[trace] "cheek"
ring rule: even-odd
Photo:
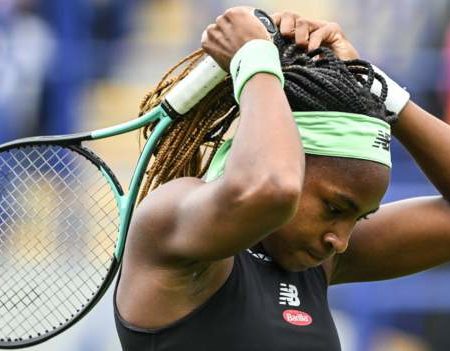
[[[302,248],[306,244],[310,245],[312,241],[318,241],[326,229],[320,212],[313,206],[308,205],[310,206],[299,206],[299,209],[295,217],[287,224],[277,231],[277,236],[286,243],[290,243],[290,246]]]
[[[267,250],[274,258],[277,257],[279,261],[283,258],[293,257],[297,255],[296,253],[312,247],[320,247],[322,238],[327,229],[327,224],[323,217],[323,206],[318,197],[312,195],[307,191],[305,191],[299,203],[298,210],[296,214],[290,222],[263,240]]]
[[[297,232],[300,236],[309,237],[316,237],[322,233],[325,229],[326,223],[323,217],[323,210],[322,206],[320,202],[317,198],[309,197],[300,203],[299,209],[294,219],[289,225],[293,232]]]

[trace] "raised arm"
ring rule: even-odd
[[[209,183],[198,179],[184,178],[167,183],[148,195],[136,211],[130,231],[126,252],[130,260],[167,262],[210,261],[228,257],[254,244],[290,219],[295,212],[302,185],[304,169],[304,157],[299,136],[287,100],[277,77],[266,73],[258,73],[251,78],[245,86],[240,99],[240,121],[223,177]],[[224,68],[228,69],[230,60],[239,48],[252,39],[267,39],[268,35],[262,24],[245,8],[234,8],[218,18],[215,24],[209,26],[203,36],[203,48]]]
[[[396,137],[406,148],[429,179],[442,195],[445,199],[450,200],[450,172],[449,168],[450,154],[450,126],[427,112],[411,101],[410,101],[403,110],[399,116],[399,121],[393,127],[393,132]]]

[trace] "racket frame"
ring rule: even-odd
[[[13,349],[34,346],[56,336],[69,328],[90,312],[104,295],[114,279],[121,263],[128,230],[135,204],[143,177],[150,159],[158,141],[173,121],[162,107],[158,106],[140,118],[111,127],[101,129],[86,133],[79,133],[64,135],[25,138],[0,145],[0,152],[6,152],[15,148],[38,145],[53,145],[65,147],[81,155],[97,167],[110,186],[114,195],[119,213],[119,229],[117,237],[115,250],[109,270],[97,292],[77,314],[65,324],[58,328],[57,327],[31,339],[14,339],[3,337],[0,341],[0,349]],[[102,159],[89,149],[83,146],[82,142],[102,139],[127,133],[142,127],[159,119],[159,121],[143,148],[130,181],[127,194],[124,192],[120,183],[111,169]]]

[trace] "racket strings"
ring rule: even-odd
[[[96,294],[109,271],[113,255],[118,224],[118,214],[116,201],[110,185],[95,165],[74,151],[57,146],[31,146],[0,153],[0,253],[0,341],[29,339],[40,337],[66,324],[85,308]]]

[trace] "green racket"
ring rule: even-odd
[[[181,118],[210,91],[225,78],[226,74],[210,57],[206,57],[192,72],[168,93],[163,103],[140,118],[108,128],[80,134],[27,138],[0,145],[0,348],[18,348],[38,344],[55,336],[73,325],[89,312],[105,293],[119,268],[123,253],[128,229],[142,179],[152,154],[158,141],[175,118]],[[126,194],[114,174],[105,162],[85,146],[83,142],[108,138],[134,131],[156,120],[157,125],[145,145],[135,168]],[[255,10],[255,14],[272,34],[276,32],[276,27],[268,16],[260,10]]]

